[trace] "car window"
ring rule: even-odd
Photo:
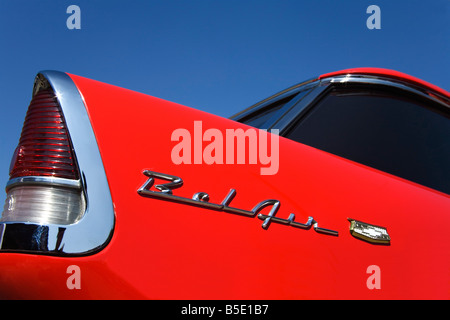
[[[299,100],[309,92],[309,89],[298,93],[290,95],[264,107],[257,111],[245,117],[238,121],[260,129],[268,129],[288,111],[292,107],[292,103],[290,103],[295,97],[295,101]]]
[[[439,108],[430,101],[420,100],[411,96],[397,92],[382,90],[346,88],[348,89],[335,89],[318,102],[309,112],[300,119],[286,135],[288,138],[389,173],[446,193],[450,195],[450,119],[448,109]]]
[[[254,127],[261,129],[265,129],[269,128],[271,124],[275,122],[279,117],[281,115],[285,112],[287,107],[287,103],[292,99],[292,96],[280,100],[245,118],[240,121],[241,122]]]

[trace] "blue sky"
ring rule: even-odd
[[[3,189],[8,179],[8,169],[12,154],[18,142],[23,122],[31,96],[33,80],[38,71],[52,69],[76,74],[127,88],[227,117],[260,100],[289,86],[323,73],[354,67],[380,67],[398,70],[426,80],[450,91],[450,0],[369,1],[297,0],[129,0],[114,1],[92,0],[44,0],[38,1],[0,0],[0,63],[2,72],[0,78],[0,202],[2,207],[5,196]],[[366,27],[367,7],[373,4],[381,8],[381,29],[370,30]],[[81,30],[69,30],[66,25],[68,6],[74,4],[81,8]]]

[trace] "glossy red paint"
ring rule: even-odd
[[[259,165],[175,165],[171,159],[171,151],[176,142],[171,141],[171,133],[178,128],[193,130],[194,121],[202,121],[203,129],[216,128],[225,133],[225,129],[250,128],[245,125],[191,108],[78,76],[70,75],[83,96],[93,126],[108,179],[115,208],[116,224],[112,239],[105,249],[91,256],[70,258],[0,253],[2,295],[9,298],[57,298],[238,299],[448,299],[450,284],[449,270],[450,260],[450,196],[284,138],[280,138],[280,165],[277,175],[261,176]],[[208,192],[211,202],[220,203],[232,187],[238,192],[231,206],[250,210],[263,199],[276,199],[282,202],[277,216],[287,218],[290,213],[295,213],[297,221],[304,223],[312,215],[321,227],[339,231],[336,237],[273,223],[266,231],[261,226],[262,220],[139,196],[137,190],[147,179],[142,173],[144,169],[175,175],[184,179],[184,186],[175,190],[173,194],[189,198],[198,191]],[[390,246],[372,245],[350,236],[348,217],[386,227],[392,239]],[[74,264],[81,268],[81,290],[67,289],[67,267]],[[369,289],[367,268],[372,265],[380,266],[381,289]]]

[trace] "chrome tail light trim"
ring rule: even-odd
[[[26,177],[10,180],[7,185],[7,190],[21,186],[37,185],[42,186],[71,188],[82,189],[86,203],[86,209],[81,219],[75,223],[67,225],[30,223],[26,221],[9,221],[0,223],[0,252],[22,252],[52,255],[75,256],[92,254],[104,248],[112,236],[115,222],[114,208],[106,175],[94,132],[86,109],[84,99],[72,79],[65,73],[54,71],[42,71],[36,77],[33,89],[33,96],[43,89],[52,88],[62,109],[72,143],[80,174],[80,180],[70,181],[65,179],[34,177]]]

